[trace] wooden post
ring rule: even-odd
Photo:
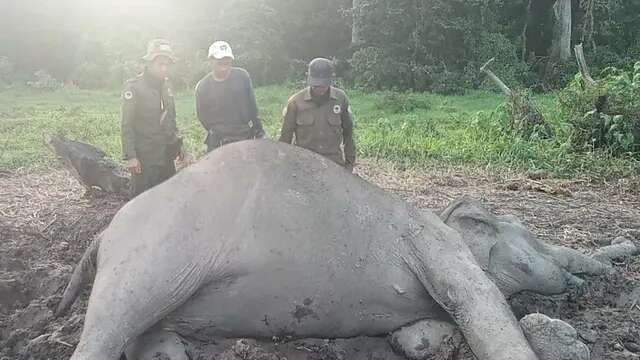
[[[579,44],[574,47],[574,51],[581,75],[587,87],[592,87],[596,84],[595,80],[591,77],[584,55],[583,48],[582,44]]]
[[[480,68],[480,71],[484,72],[503,92],[506,96],[511,97],[513,97],[513,91],[498,77],[488,68],[490,64],[494,62],[496,58],[492,58]]]

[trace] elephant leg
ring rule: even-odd
[[[458,359],[461,354],[463,339],[462,335],[455,324],[451,322],[432,320],[423,320],[395,331],[391,336],[390,341],[394,350],[413,360],[432,359]],[[531,314],[520,320],[520,325],[530,345],[540,360],[590,360],[590,355],[588,347],[578,339],[576,330],[568,324],[560,320],[552,319],[542,314]]]
[[[454,323],[450,322],[434,320],[422,320],[412,325],[404,327],[396,331],[391,335],[390,340],[391,344],[395,351],[402,354],[409,359],[413,360],[434,358],[451,359],[457,354],[463,341],[463,336]]]
[[[576,330],[568,324],[560,320],[550,318],[542,314],[530,314],[519,321],[526,337],[534,351],[538,356],[540,360],[590,360],[590,353],[588,347],[578,339]]]
[[[623,241],[619,242],[615,242],[611,245],[600,248],[592,254],[592,258],[602,262],[606,264],[610,264],[615,259],[637,255],[640,253],[640,249],[630,240],[622,239]]]
[[[148,331],[134,340],[130,342],[125,351],[127,360],[189,360],[189,358],[185,340],[176,333],[156,328]]]

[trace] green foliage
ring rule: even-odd
[[[0,88],[3,88],[11,84],[14,80],[13,76],[15,69],[15,65],[8,58],[4,56],[0,56]]]
[[[421,165],[436,163],[483,166],[511,170],[546,169],[565,176],[586,176],[601,178],[639,173],[638,162],[628,158],[616,158],[601,150],[584,153],[573,152],[570,142],[571,130],[556,113],[556,105],[553,96],[533,96],[532,101],[539,105],[546,118],[558,132],[554,138],[525,138],[504,130],[509,127],[508,109],[502,95],[484,92],[471,92],[464,96],[443,96],[431,94],[401,94],[398,98],[409,98],[408,103],[415,107],[413,111],[403,112],[377,106],[384,93],[365,94],[357,91],[349,91],[356,125],[355,133],[360,157],[377,157],[408,164]],[[121,159],[120,130],[120,91],[89,91],[64,89],[52,92],[21,90],[4,91],[0,97],[0,168],[49,166],[56,162],[43,144],[44,135],[60,132],[76,139],[94,144],[102,148],[113,158]],[[179,128],[184,137],[187,151],[200,157],[204,152],[204,131],[195,116],[193,91],[181,91],[176,94]],[[281,113],[286,100],[296,89],[280,87],[262,87],[255,91],[268,138],[278,139],[281,124]]]
[[[487,87],[492,89],[496,86],[488,83],[488,79],[484,74],[479,72],[479,68],[487,61],[492,58],[496,58],[492,65],[492,71],[498,75],[508,86],[513,88],[525,85],[531,85],[534,76],[531,71],[529,65],[522,61],[517,54],[519,50],[514,42],[510,40],[503,34],[497,33],[482,32],[479,37],[472,37],[467,40],[467,45],[471,54],[469,63],[465,67],[464,72],[465,76],[468,80],[468,87],[476,87],[483,84]]]
[[[405,93],[389,91],[385,91],[376,95],[375,107],[380,110],[387,111],[394,113],[407,113],[422,110],[429,110],[431,107],[431,103],[423,96],[413,93]]]
[[[536,141],[542,139],[548,139],[553,137],[554,133],[553,129],[545,119],[539,106],[532,97],[530,91],[523,91],[516,94],[508,101],[500,104],[492,113],[480,112],[475,115],[473,123],[478,130],[489,132],[495,135],[506,136],[520,139],[523,141]]]
[[[591,151],[595,149],[603,149],[615,155],[631,154],[637,157],[640,153],[640,61],[630,70],[625,70],[614,68],[607,68],[594,86],[587,86],[579,74],[559,96],[561,112],[564,118],[571,124],[573,129],[572,144],[577,151]]]
[[[38,70],[34,75],[34,80],[27,82],[27,86],[34,89],[49,90],[56,90],[62,88],[64,84],[60,81],[56,79],[44,70]]]
[[[31,75],[41,69],[66,84],[73,83],[82,88],[119,88],[124,80],[133,76],[129,62],[135,62],[144,54],[146,42],[154,37],[166,37],[173,43],[178,56],[173,79],[178,88],[191,88],[206,71],[206,50],[213,40],[223,39],[231,42],[237,57],[237,64],[248,69],[257,85],[302,81],[308,64],[312,58],[321,56],[338,60],[337,73],[342,82],[360,89],[371,90],[430,91],[443,94],[460,94],[486,85],[485,77],[478,73],[478,67],[490,58],[496,58],[494,71],[511,87],[525,86],[543,90],[564,88],[575,72],[575,61],[564,64],[548,64],[551,37],[553,1],[533,1],[531,12],[527,13],[528,0],[359,0],[364,5],[358,10],[351,9],[353,0],[201,0],[185,1],[159,0],[137,5],[127,11],[120,5],[101,1],[61,0],[39,4],[36,12],[29,2],[7,2],[0,46],[9,63],[15,65],[10,80],[0,79],[0,83],[21,84],[39,81]],[[623,0],[573,0],[573,43],[583,42],[587,59],[595,73],[608,66],[619,67],[640,56],[640,2]],[[353,17],[360,20],[363,43],[351,44]]]

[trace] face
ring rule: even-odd
[[[317,96],[322,96],[326,94],[329,90],[329,86],[311,86],[311,89],[312,95]]]
[[[154,77],[159,79],[163,79],[168,77],[170,68],[173,63],[168,57],[164,56],[158,56],[147,65],[147,71]]]
[[[221,59],[216,59],[212,58],[210,61],[211,69],[215,74],[217,78],[226,78],[229,74],[231,70],[233,63],[233,59],[228,57]]]

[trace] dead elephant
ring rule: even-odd
[[[482,270],[492,264],[488,259],[477,262],[472,251],[485,254],[479,245],[466,246],[467,233],[459,233],[431,212],[418,211],[397,197],[382,191],[320,156],[297,147],[266,141],[245,141],[220,148],[165,183],[145,193],[124,206],[104,232],[92,244],[77,267],[59,306],[59,313],[69,307],[85,283],[95,277],[81,339],[72,360],[116,360],[124,351],[130,359],[144,358],[144,354],[163,352],[173,359],[187,359],[177,334],[187,338],[191,336],[269,338],[276,336],[331,338],[384,335],[411,324],[438,324],[438,329],[422,326],[425,338],[443,339],[441,330],[455,323],[479,360],[539,360],[530,346],[498,286]],[[544,291],[545,282],[553,283],[552,291],[564,290],[556,278],[546,278],[577,269],[546,253],[547,270],[518,273],[519,284],[510,284],[520,290],[535,283],[535,290]],[[488,226],[482,239],[496,245]],[[535,261],[526,264],[536,266],[536,251],[527,252]],[[492,225],[490,217],[479,223]],[[469,211],[456,219],[468,219]],[[509,272],[515,260],[507,262]],[[448,220],[456,218],[453,211]]]

